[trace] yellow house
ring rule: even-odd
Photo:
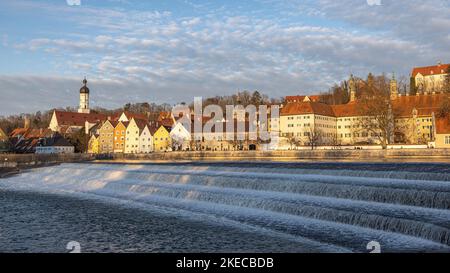
[[[99,152],[102,153],[113,153],[114,151],[114,133],[115,127],[118,123],[115,121],[106,120],[100,128],[99,131]]]
[[[154,151],[156,152],[160,152],[171,151],[172,149],[172,142],[170,134],[171,128],[164,126],[160,126],[156,131],[153,136],[154,144]]]
[[[119,121],[115,127],[114,130],[114,142],[113,140],[114,148],[114,153],[124,153],[125,149],[125,137],[126,133],[125,133],[129,122],[125,122]]]
[[[99,139],[98,135],[92,135],[90,139],[89,138],[88,147],[88,153],[93,154],[99,154]]]

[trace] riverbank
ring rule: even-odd
[[[390,149],[386,150],[317,150],[273,151],[207,151],[175,152],[156,153],[146,154],[122,154],[100,155],[78,154],[8,154],[0,155],[0,178],[16,174],[22,170],[33,168],[44,167],[66,163],[95,162],[134,163],[175,162],[195,162],[199,161],[206,162],[304,162],[387,162],[400,162],[421,163],[425,162],[446,163],[450,163],[450,149]]]
[[[0,167],[0,178],[5,178],[19,173],[19,168],[13,167]]]
[[[119,162],[137,161],[141,162],[152,161],[282,161],[342,161],[393,162],[401,161],[410,162],[437,162],[450,163],[450,150],[446,149],[394,149],[390,150],[308,150],[286,151],[212,151],[190,152],[173,152],[145,154],[114,154],[104,160]]]
[[[45,167],[56,165],[63,163],[73,163],[86,162],[94,160],[96,158],[92,155],[84,154],[0,154],[0,178],[3,178],[20,173],[20,171],[32,168]]]

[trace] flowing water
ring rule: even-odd
[[[63,243],[72,240],[80,242],[86,251],[118,252],[123,251],[190,252],[367,252],[367,244],[372,241],[380,243],[382,252],[450,252],[450,165],[435,163],[415,164],[411,163],[270,163],[222,162],[186,163],[121,164],[68,164],[32,170],[0,181],[0,215],[3,219],[0,228],[0,251],[64,251]]]

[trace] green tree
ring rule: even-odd
[[[254,91],[251,98],[251,104],[255,105],[257,107],[263,103],[263,100],[261,95],[258,91]]]
[[[83,153],[87,152],[88,142],[88,137],[85,133],[85,129],[81,129],[76,132],[70,135],[66,136],[67,140],[75,147],[75,152],[78,153]]]

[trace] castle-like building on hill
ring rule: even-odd
[[[339,145],[363,145],[380,144],[379,132],[370,131],[362,120],[371,118],[369,114],[365,114],[361,111],[365,105],[357,99],[357,92],[358,80],[351,76],[348,83],[349,102],[345,104],[333,105],[320,102],[320,96],[286,96],[286,103],[280,110],[279,129],[281,137],[286,140],[294,138],[304,145],[311,142],[311,134],[319,134],[321,139],[316,139],[318,145],[334,146]],[[397,80],[393,76],[389,83],[390,99],[390,104],[395,115],[392,120],[395,131],[389,139],[389,143],[410,144],[427,144],[435,142],[434,146],[450,148],[450,117],[439,117],[438,113],[442,102],[450,99],[450,94],[442,92],[418,92],[414,95],[401,95],[398,90]],[[416,71],[426,71],[421,68],[413,68],[413,75],[420,76]]]
[[[443,64],[439,62],[434,66],[416,67],[412,70],[411,77],[411,93],[427,94],[440,93],[446,87],[445,83],[450,75],[450,64]]]

